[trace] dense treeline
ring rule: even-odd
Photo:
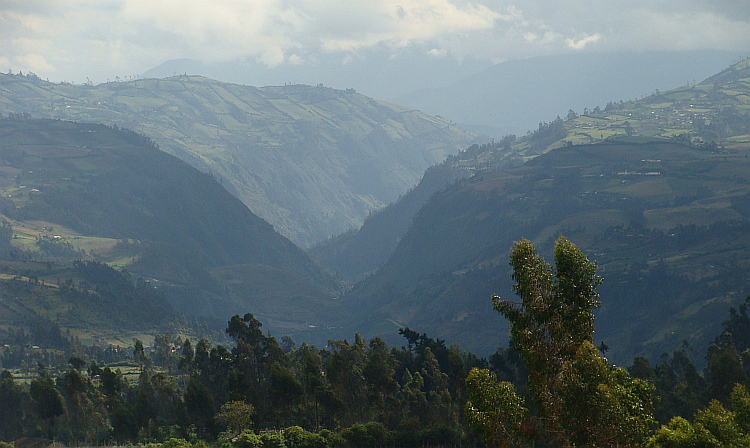
[[[354,341],[330,341],[325,350],[304,344],[299,347],[287,336],[280,342],[260,331],[261,324],[250,314],[232,317],[225,332],[234,340],[234,347],[212,346],[203,338],[195,344],[159,334],[149,355],[140,341],[136,341],[131,361],[139,366],[137,375],[123,374],[121,361],[99,368],[96,353],[86,351],[70,358],[68,369],[55,375],[40,361],[30,383],[21,385],[6,369],[0,383],[0,440],[13,440],[21,436],[49,437],[69,443],[162,442],[171,438],[224,440],[239,436],[246,443],[257,432],[295,427],[323,436],[326,445],[378,446],[383,445],[461,445],[471,441],[462,417],[465,395],[464,380],[472,367],[489,367],[491,363],[409,329],[402,330],[409,347],[389,347],[377,337],[368,341],[356,335]],[[491,362],[502,372],[519,368],[498,354]]]
[[[39,360],[33,368],[26,360],[3,356],[4,367],[35,371],[29,382],[20,382],[6,369],[0,376],[0,440],[10,441],[23,436],[48,437],[68,443],[160,443],[175,439],[216,441],[244,447],[271,446],[286,441],[286,446],[435,446],[455,446],[480,443],[466,424],[464,410],[467,399],[466,381],[472,369],[488,369],[496,380],[511,383],[527,403],[532,401],[522,356],[512,349],[499,349],[488,361],[408,328],[400,330],[407,343],[402,348],[388,347],[380,338],[331,341],[325,350],[304,344],[297,348],[289,336],[278,340],[261,332],[261,323],[250,314],[233,316],[226,329],[234,347],[213,346],[203,338],[196,343],[159,333],[148,353],[137,339],[132,352],[111,348],[104,350],[67,343],[44,361],[68,365],[51,368]],[[731,426],[734,436],[745,437],[748,429],[731,422],[749,401],[736,386],[750,386],[750,297],[737,309],[732,308],[722,334],[718,335],[706,354],[708,365],[702,375],[693,364],[689,346],[665,356],[655,366],[641,356],[627,369],[632,379],[645,381],[654,389],[653,416],[664,426],[647,442],[653,446],[666,446],[664,440],[697,434],[708,435],[727,430],[724,426],[705,428],[713,420]],[[128,375],[126,365],[137,365],[136,371]]]
[[[389,347],[380,339],[331,340],[324,349],[264,334],[253,314],[232,316],[225,331],[231,346],[213,345],[203,338],[196,342],[158,333],[149,351],[137,338],[132,349],[84,347],[74,338],[68,339],[52,321],[40,322],[26,334],[14,331],[1,359],[3,366],[26,374],[24,382],[5,369],[0,376],[0,440],[14,440],[23,436],[50,438],[72,444],[163,443],[168,447],[201,441],[240,448],[281,447],[473,446],[485,441],[492,446],[647,446],[651,447],[746,446],[750,439],[750,296],[737,308],[731,308],[720,333],[706,351],[706,367],[701,374],[690,357],[695,355],[687,343],[654,364],[640,356],[626,369],[608,364],[605,345],[593,346],[593,308],[599,307],[596,268],[570,241],[560,237],[555,248],[555,269],[547,265],[528,240],[516,244],[511,254],[515,290],[524,302],[493,299],[495,306],[511,323],[512,348],[498,350],[488,361],[408,328],[399,331],[407,343],[400,348]],[[97,292],[105,297],[108,290],[132,288],[136,301],[139,287],[105,265],[78,262],[79,276],[95,283]],[[23,348],[33,340],[45,342],[44,357],[28,355]]]

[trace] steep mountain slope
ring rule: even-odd
[[[467,177],[481,170],[504,168],[518,165],[552,149],[571,144],[588,144],[624,138],[634,141],[655,137],[684,142],[701,142],[714,145],[718,142],[726,146],[742,144],[750,139],[750,60],[744,60],[698,84],[661,92],[633,101],[608,102],[604,107],[586,108],[581,115],[574,112],[551,122],[542,122],[534,132],[516,139],[512,134],[493,144],[473,146],[429,170],[425,175],[421,184],[406,194],[397,202],[367,219],[359,231],[352,231],[320,244],[308,251],[314,258],[331,270],[341,273],[347,281],[359,280],[385,262],[410,225],[416,212],[428,197],[452,180]]]
[[[0,75],[0,113],[28,113],[34,116],[118,125],[144,133],[156,141],[163,150],[179,157],[205,172],[210,171],[254,212],[269,222],[281,233],[304,246],[359,225],[368,213],[392,201],[417,182],[425,169],[469,144],[473,136],[442,119],[429,116],[412,109],[377,101],[358,94],[351,89],[345,91],[301,85],[259,88],[223,83],[206,78],[191,76],[109,83],[94,86],[47,83],[31,75]]]
[[[456,342],[470,350],[488,354],[507,337],[507,326],[491,307],[490,294],[512,299],[507,255],[512,242],[524,237],[532,240],[548,258],[555,238],[562,233],[598,262],[605,282],[600,289],[603,305],[598,314],[596,340],[604,340],[610,347],[609,357],[619,363],[627,363],[638,353],[653,359],[688,340],[700,353],[717,330],[709,325],[720,322],[728,307],[744,299],[750,277],[750,224],[747,205],[750,197],[750,143],[732,150],[657,141],[640,143],[615,142],[559,148],[514,169],[485,171],[432,196],[419,213],[387,263],[373,276],[358,284],[347,297],[350,307],[364,310],[358,327],[373,322],[366,331],[387,335],[394,333],[398,324]]]
[[[326,268],[341,275],[344,281],[352,285],[373,273],[390,257],[400,240],[410,227],[414,217],[432,194],[461,179],[469,177],[477,171],[477,167],[485,164],[476,159],[477,155],[491,153],[495,156],[491,165],[496,168],[520,165],[522,161],[510,148],[512,137],[501,142],[484,145],[473,145],[455,156],[450,156],[442,163],[428,169],[419,184],[394,202],[367,217],[361,228],[351,230],[319,244],[309,249],[308,254]]]
[[[20,260],[33,260],[67,264],[78,259],[112,263],[147,279],[182,312],[220,318],[261,308],[265,315],[272,315],[294,327],[299,326],[294,318],[315,322],[328,312],[339,285],[298,248],[226,191],[214,178],[161,151],[147,138],[128,130],[114,129],[99,125],[15,117],[0,120],[0,187],[3,215],[10,220],[14,235],[11,257]],[[295,318],[284,311],[290,306],[289,301],[304,301]],[[284,323],[269,326],[273,331]]]
[[[750,235],[745,206],[748,190],[747,150],[750,146],[750,61],[745,60],[700,84],[657,93],[636,101],[619,102],[540,125],[538,130],[507,145],[486,145],[462,152],[437,168],[459,167],[477,174],[442,192],[435,193],[419,212],[389,259],[377,273],[356,286],[349,296],[353,308],[364,307],[369,320],[379,315],[379,323],[368,327],[374,332],[393,335],[394,327],[408,325],[420,331],[431,331],[448,340],[458,340],[468,349],[489,353],[506,336],[506,328],[490,307],[489,294],[511,297],[507,252],[513,240],[528,237],[548,251],[557,234],[565,234],[599,262],[606,282],[601,288],[604,304],[599,316],[597,337],[605,340],[617,362],[629,362],[636,353],[655,357],[687,340],[701,349],[718,329],[705,327],[710,322],[720,322],[718,313],[740,300],[748,277],[746,259]],[[506,171],[496,169],[521,158],[528,163]],[[392,220],[407,221],[402,215]]]

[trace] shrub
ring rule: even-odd
[[[250,430],[245,430],[233,440],[234,446],[237,448],[263,448],[263,443],[261,437]]]
[[[351,446],[361,448],[370,448],[388,445],[392,437],[385,427],[380,422],[369,422],[366,424],[356,424],[343,431],[342,435]]]
[[[269,433],[264,433],[260,436],[262,443],[263,448],[286,448],[286,445],[284,435],[280,432],[267,432]]]
[[[328,445],[325,438],[321,435],[309,432],[298,426],[293,426],[286,429],[283,434],[288,448],[326,448]]]
[[[161,448],[191,448],[191,444],[184,439],[171,438],[161,444]]]

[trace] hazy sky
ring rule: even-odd
[[[339,57],[342,65],[367,55],[369,49],[388,47],[395,57],[406,48],[417,49],[435,58],[454,58],[460,60],[467,55],[496,62],[526,57],[584,51],[624,51],[710,49],[750,52],[750,0],[520,0],[512,1],[490,0],[0,0],[0,71],[31,71],[52,81],[85,82],[88,76],[94,83],[137,75],[169,59],[189,58],[208,63],[235,60],[256,60],[268,66],[312,64],[323,55]]]

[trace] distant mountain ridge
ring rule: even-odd
[[[157,142],[163,150],[179,157],[203,171],[213,173],[227,189],[283,234],[304,246],[359,225],[368,213],[392,201],[417,182],[425,169],[468,145],[474,137],[448,121],[427,115],[415,110],[367,98],[353,91],[300,85],[259,88],[230,84],[195,76],[116,82],[92,86],[48,83],[33,76],[0,75],[0,113],[28,113],[33,116],[118,125],[146,134]]]
[[[272,67],[251,58],[231,61],[206,63],[188,59],[177,59],[169,60],[142,73],[142,78],[167,78],[183,74],[203,76],[225,82],[256,86],[268,86],[288,84],[324,85],[342,90],[353,87],[367,96],[388,101],[415,90],[446,85],[491,66],[491,61],[478,59],[468,56],[460,59],[431,54],[432,46],[413,43],[407,47],[398,48],[397,55],[387,43],[350,56],[325,52],[307,56],[303,64],[280,64]]]
[[[580,113],[585,108],[593,108],[611,101],[630,100],[651,94],[655,89],[664,90],[683,85],[699,82],[738,60],[739,53],[711,51],[687,51],[665,52],[597,54],[586,53],[513,60],[497,64],[445,86],[428,88],[397,96],[394,101],[451,119],[475,133],[485,133],[496,138],[509,134],[524,135],[527,131],[535,129],[539,121],[552,121],[557,115],[564,116],[570,108]]]
[[[501,141],[483,145],[474,145],[428,170],[421,183],[397,201],[367,219],[361,229],[345,233],[311,248],[308,253],[326,267],[343,275],[346,280],[353,283],[372,273],[388,259],[410,226],[415,215],[428,198],[451,182],[469,177],[483,170],[513,167],[558,147],[573,144],[588,144],[626,137],[635,141],[641,138],[677,139],[684,143],[695,139],[704,143],[721,141],[728,146],[750,139],[750,116],[747,112],[747,104],[750,97],[750,60],[746,59],[735,64],[697,84],[655,93],[637,100],[612,102],[590,109],[586,108],[579,114],[571,110],[566,117],[547,122],[541,122],[534,132],[517,138],[512,135],[505,136]]]

